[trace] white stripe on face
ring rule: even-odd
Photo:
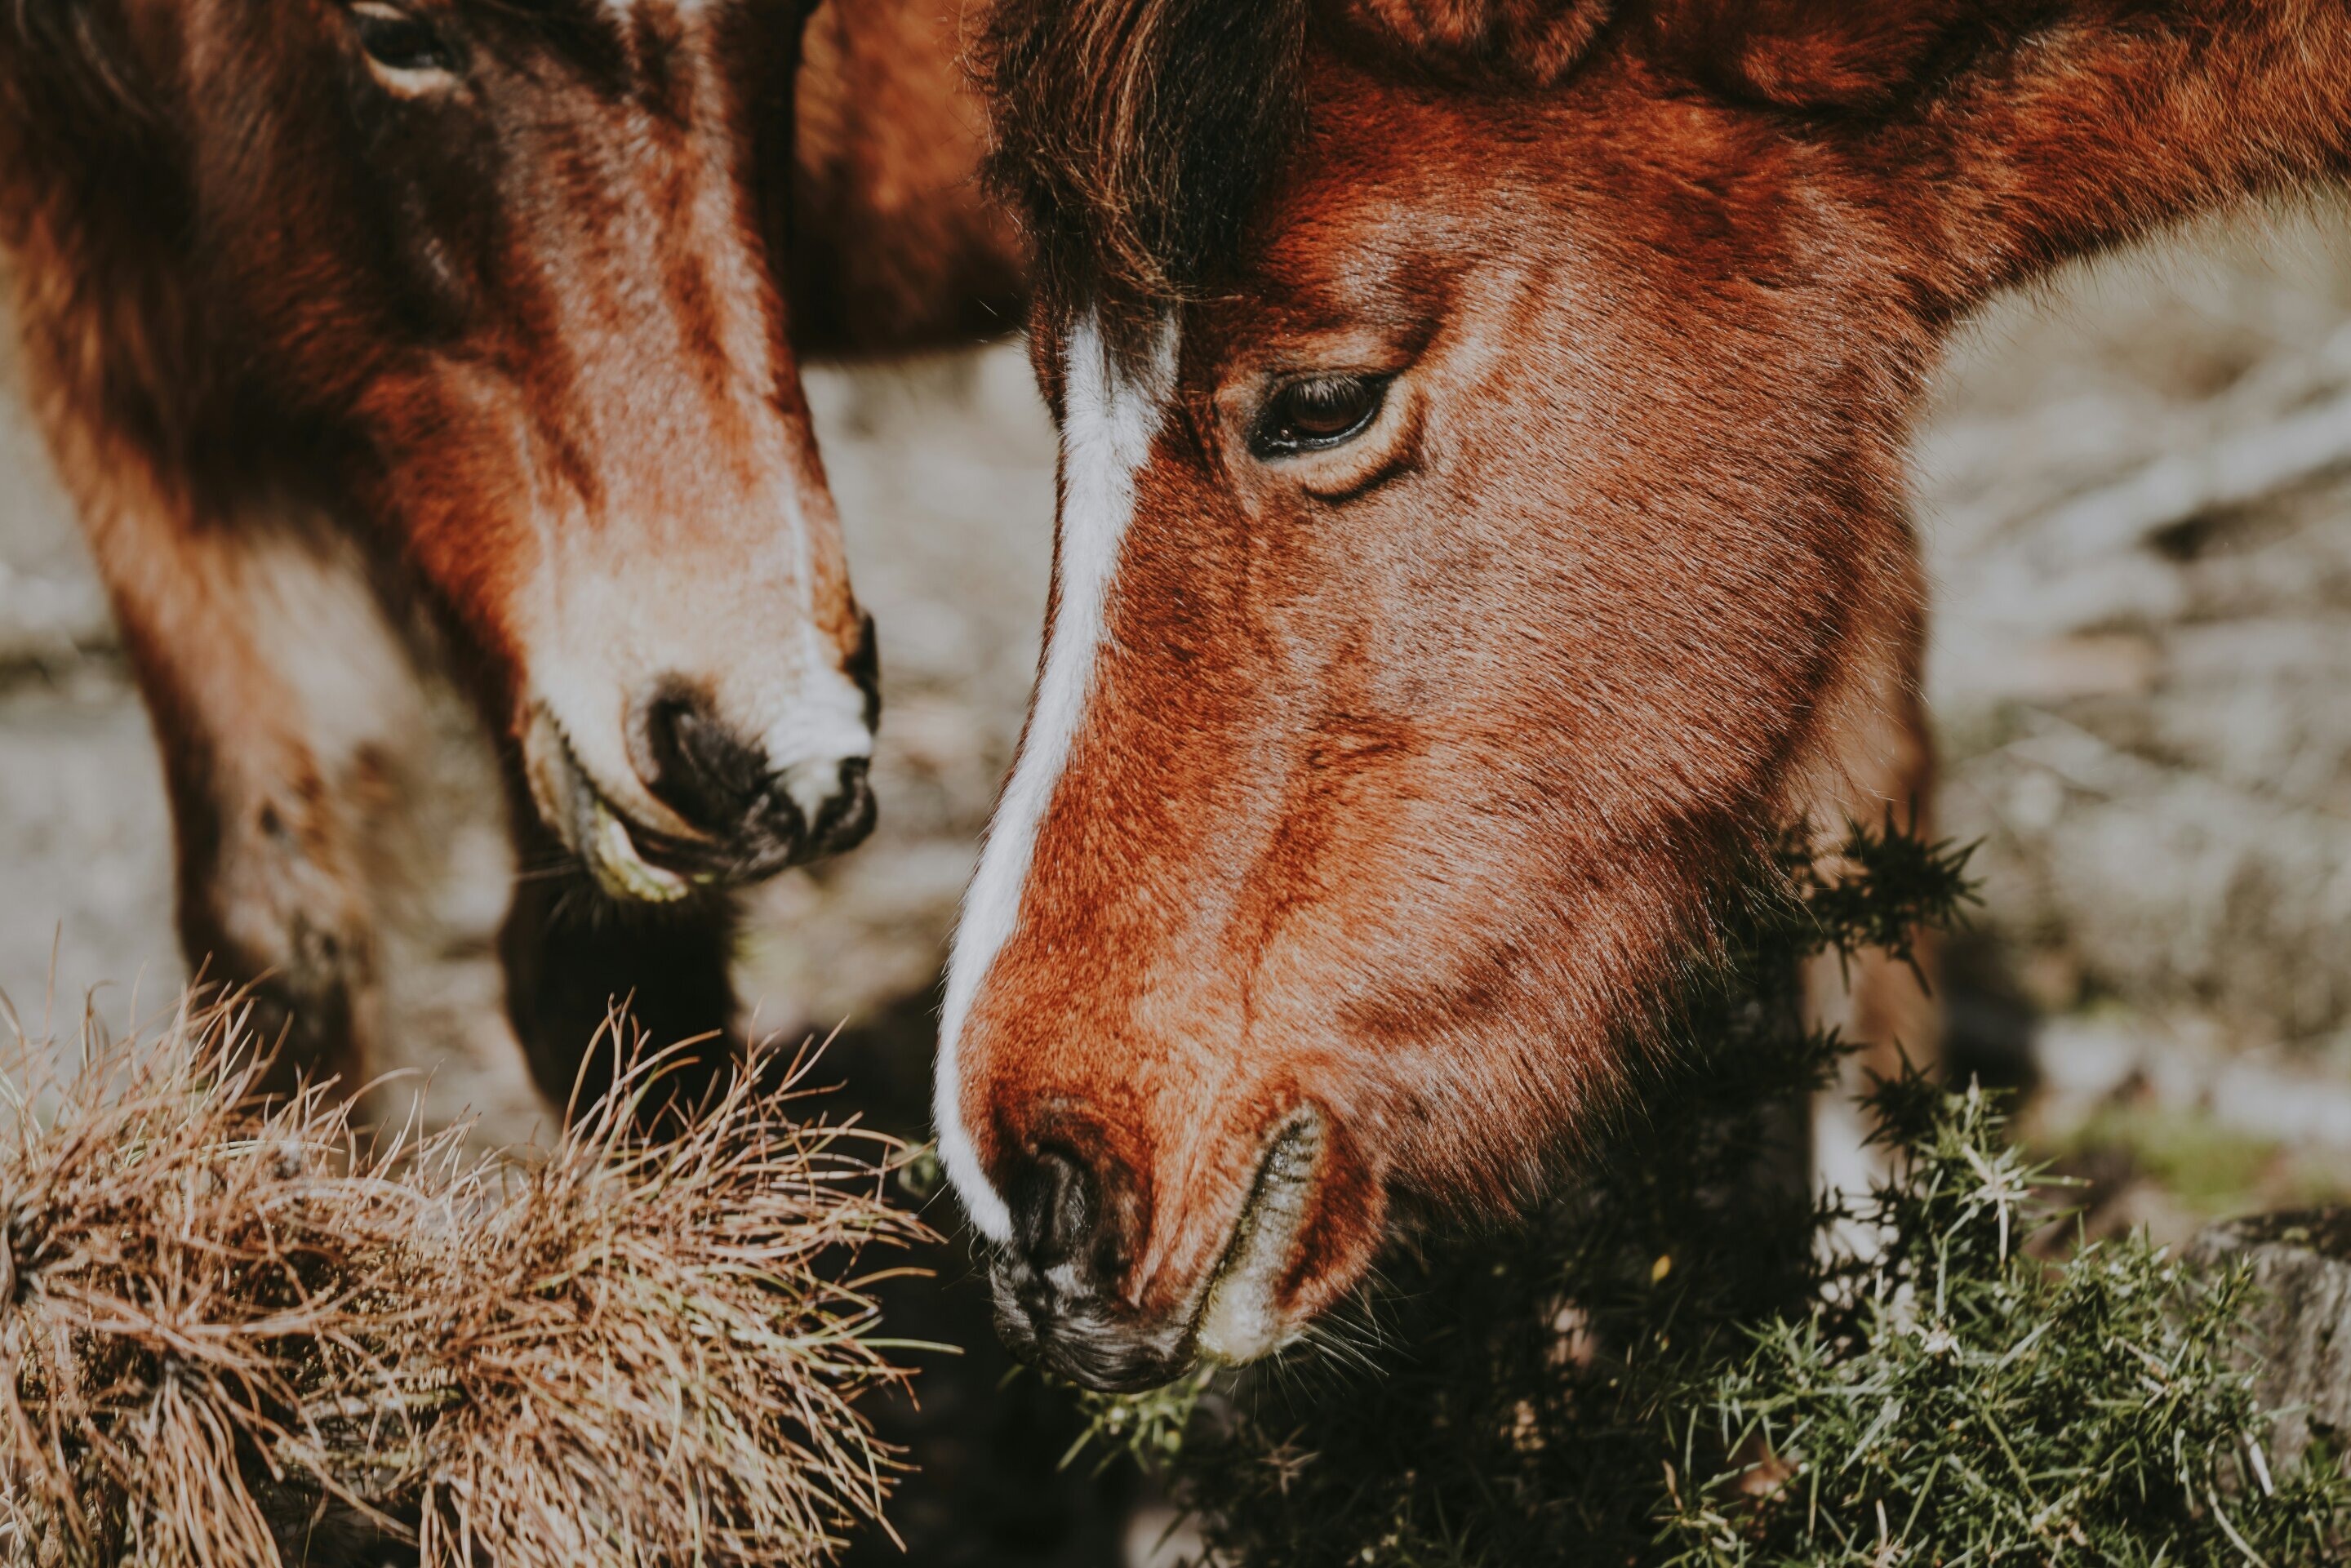
[[[1129,378],[1112,363],[1092,312],[1079,318],[1066,341],[1061,439],[1062,486],[1057,559],[1058,600],[1023,746],[989,830],[951,950],[936,1070],[934,1112],[943,1166],[980,1232],[999,1243],[1010,1239],[1008,1207],[987,1179],[961,1115],[959,1039],[977,991],[1018,923],[1038,832],[1085,711],[1122,542],[1134,509],[1135,476],[1148,456],[1174,378],[1177,337],[1171,320],[1163,326],[1142,380]]]
[[[605,0],[607,9],[617,18],[624,22],[632,19],[640,7],[643,0]],[[670,8],[676,16],[690,16],[711,6],[713,0],[669,0]]]

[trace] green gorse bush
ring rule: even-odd
[[[1901,1165],[1858,1208],[1884,1250],[1848,1269],[1848,1295],[1767,1321],[1730,1354],[1694,1364],[1656,1400],[1660,1418],[1679,1432],[1679,1465],[1667,1481],[1657,1555],[1676,1565],[2075,1563],[2121,1565],[2323,1563],[2343,1521],[2346,1490],[2331,1464],[2273,1475],[2239,1349],[2252,1286],[2241,1269],[2199,1277],[2140,1236],[2081,1247],[2053,1264],[2020,1250],[2025,1230],[2047,1219],[2034,1196],[2040,1173],[2006,1145],[1995,1098],[1973,1089],[1949,1095],[1912,1075],[1880,1091],[1876,1102]]]
[[[1951,923],[1969,895],[1964,852],[1859,827],[1824,860],[1792,837],[1661,1037],[1679,1041],[1558,1198],[1510,1235],[1406,1237],[1355,1317],[1275,1364],[1128,1398],[1085,1396],[1096,1445],[1153,1468],[1195,1516],[1211,1563],[1265,1568],[1555,1563],[1725,1568],[1995,1564],[2313,1564],[2341,1560],[2351,1490],[2328,1456],[2284,1474],[2271,1466],[2241,1346],[2252,1288],[2241,1270],[2195,1275],[2140,1237],[2074,1248],[2045,1175],[2010,1145],[1998,1095],[1944,1089],[1909,1070],[1871,1093],[1889,1174],[1856,1203],[1816,1198],[1802,1174],[1802,1105],[1834,1077],[1846,1048],[1802,1024],[1800,972],[1807,960],[1882,948],[1907,959],[1916,932]]]

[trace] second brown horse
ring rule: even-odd
[[[218,980],[254,984],[292,1068],[354,1071],[377,1025],[376,940],[354,841],[361,801],[398,763],[395,711],[421,641],[445,653],[500,746],[523,880],[503,934],[509,1009],[542,1086],[559,1100],[611,998],[627,995],[657,1039],[722,1030],[731,1019],[729,887],[856,842],[873,819],[864,775],[878,699],[872,628],[854,601],[799,380],[797,348],[864,353],[982,337],[1012,325],[1019,257],[973,183],[977,120],[963,94],[955,20],[919,0],[804,7],[790,0],[30,0],[0,8],[0,224],[39,412],[82,516],[161,742],[177,828],[180,928],[189,959]]]

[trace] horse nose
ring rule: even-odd
[[[824,763],[802,764],[786,771],[784,787],[803,802],[803,816],[807,825],[803,850],[809,858],[842,852],[862,841],[875,824],[876,807],[869,779],[869,760],[864,756],[853,756],[831,764],[829,780]],[[805,784],[794,783],[795,778],[807,779]]]
[[[873,826],[875,810],[865,755],[803,758],[777,770],[761,744],[727,725],[705,693],[674,681],[662,684],[642,707],[643,771],[647,789],[689,824],[722,845],[732,846],[754,871],[843,851],[862,841]]]
[[[1071,1151],[1049,1149],[1038,1153],[1008,1186],[1013,1236],[990,1261],[998,1336],[1020,1356],[1090,1387],[1117,1390],[1143,1389],[1164,1384],[1183,1372],[1189,1360],[1188,1333],[1183,1325],[1153,1325],[1141,1319],[1119,1295],[1129,1260],[1124,1184],[1113,1167],[1098,1166]]]

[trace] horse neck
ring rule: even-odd
[[[1907,120],[1855,147],[1865,178],[1891,181],[1917,209],[1920,271],[1929,295],[1952,317],[1995,291],[2074,258],[2249,198],[2303,190],[2351,174],[2351,6],[2339,0],[2074,0],[2054,9],[2034,7],[2031,27],[2011,34],[1919,104]]]

